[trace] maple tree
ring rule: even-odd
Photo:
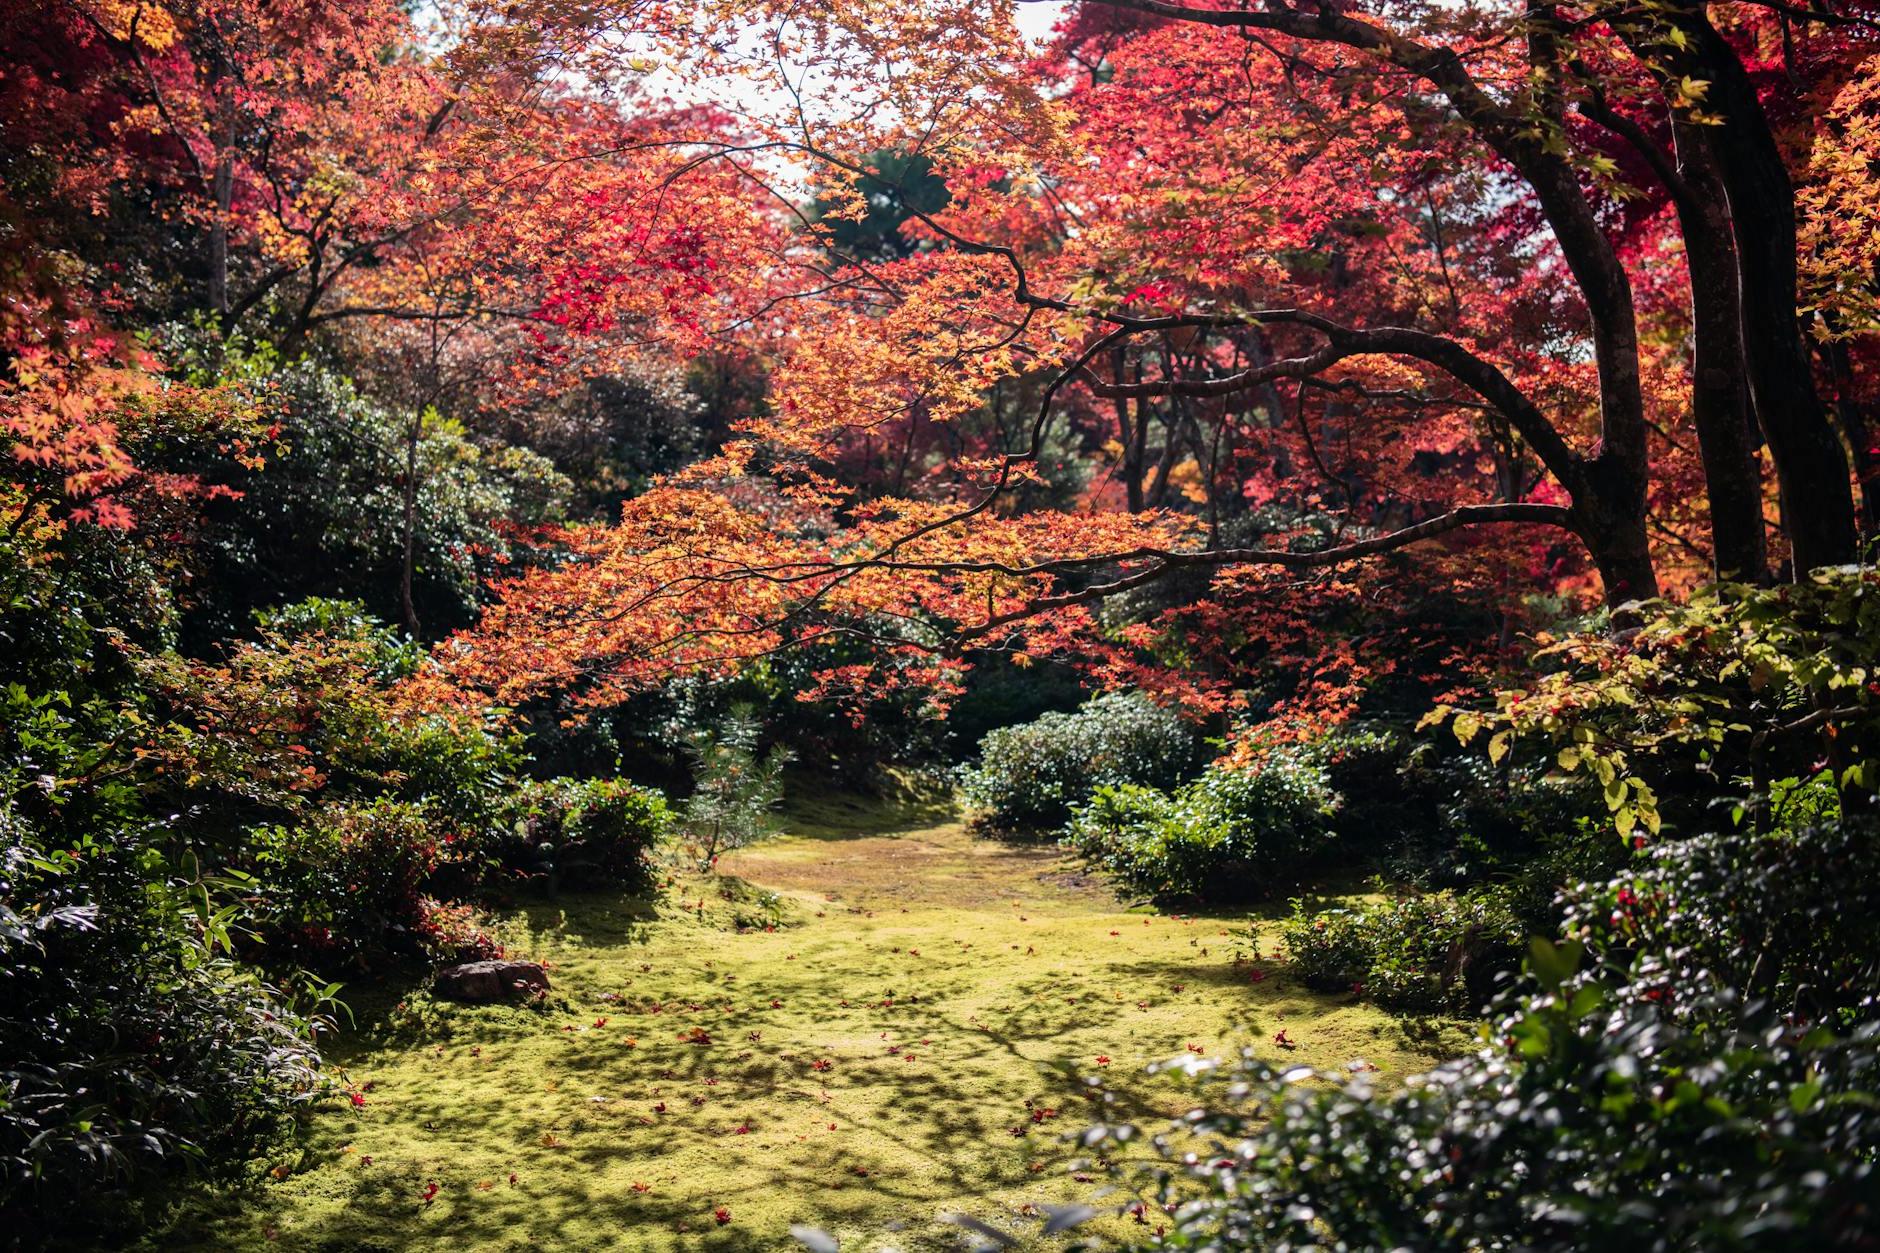
[[[742,993],[711,961],[566,1014],[531,981],[548,1040],[619,1050],[626,1067],[683,1056],[701,1090],[627,1087],[639,1127],[786,1150],[781,1121],[741,1110],[722,1124],[714,1065],[841,1089],[869,1069],[936,1084],[1035,1042],[1133,1070],[1141,1049],[1120,1049],[1100,1011],[1176,998],[1244,1014],[1236,995],[1478,1012],[1527,954],[1529,999],[1503,999],[1496,1041],[1410,1092],[1485,1083],[1505,1093],[1487,1173],[1519,1205],[1453,1204],[1454,1171],[1323,1194],[1296,1146],[1449,1134],[1442,1102],[1376,1102],[1357,1088],[1261,1110],[1259,1135],[1111,1216],[1127,1236],[1421,1230],[1445,1212],[1490,1240],[1548,1247],[1661,1218],[1715,1244],[1865,1223],[1831,1191],[1870,1183],[1874,1095],[1860,1036],[1824,1044],[1816,1023],[1872,1034],[1867,932],[1819,922],[1859,895],[1860,819],[1873,808],[1873,575],[1863,546],[1880,534],[1880,16],[1866,0],[0,0],[0,1209],[22,1229],[99,1242],[185,1161],[252,1177],[301,1109],[320,1101],[385,1133],[406,1103],[321,1063],[333,980],[549,942],[513,894],[608,887],[583,905],[639,973],[847,913],[790,973],[863,949],[915,990],[795,979]],[[908,873],[905,852],[952,850],[927,879],[968,885],[1035,875],[1039,906],[1087,890],[976,833],[1046,834],[1151,904],[1257,900],[1376,870],[1408,895],[1344,916],[1303,902],[1269,967],[1189,941],[1170,997],[1141,985],[1151,915],[1101,915],[1115,951],[1136,951],[1098,995],[1047,981],[1016,984],[947,935],[988,921]],[[890,767],[951,765],[964,821],[918,834],[867,805],[869,859],[722,852],[768,833],[768,813],[851,819]],[[1071,1107],[936,1086],[916,1105],[1003,1144]],[[1700,1180],[1682,1211],[1581,1208],[1600,1190],[1631,1196],[1611,1146],[1641,1146],[1661,1177]],[[730,1225],[741,1176],[641,1182],[681,1231]],[[1087,912],[1036,908],[999,890],[1013,970]],[[430,1006],[401,996],[388,1041],[410,1040],[409,1095],[437,1079]],[[467,1194],[385,1140],[408,1219]],[[943,1024],[948,962],[991,982],[968,1030]],[[790,1040],[830,1012],[869,1015],[868,1051]],[[1250,1043],[1314,1061],[1347,1036],[1303,1021]],[[1583,1105],[1585,1065],[1615,1080],[1591,1118],[1502,1117]],[[1192,1068],[1231,1037],[1170,1023]],[[504,1137],[560,1154],[588,1120]],[[781,1238],[772,1207],[737,1202],[737,1229]],[[1561,1179],[1559,1241],[1527,1181]],[[826,1158],[844,1181],[892,1179],[899,1167]],[[1600,972],[1576,972],[1577,944],[1610,927]],[[675,829],[699,845],[694,867],[659,851]],[[1271,1185],[1312,1204],[1244,1212]]]
[[[518,578],[461,651],[462,672],[508,698],[581,680],[598,704],[687,668],[715,670],[809,641],[833,653],[818,695],[864,692],[885,674],[950,692],[964,647],[1079,656],[1111,680],[1170,681],[1148,658],[1172,636],[1152,597],[1188,579],[1160,608],[1249,630],[1310,571],[1357,571],[1312,587],[1364,586],[1361,562],[1390,555],[1409,579],[1479,584],[1483,567],[1511,566],[1504,583],[1575,592],[1582,560],[1613,607],[1720,573],[1746,579],[1851,560],[1860,542],[1847,449],[1867,465],[1864,323],[1850,313],[1871,278],[1850,263],[1841,196],[1860,200],[1858,163],[1807,149],[1817,124],[1863,140],[1871,26],[1862,14],[1671,4],[1450,11],[1116,2],[1079,5],[1040,50],[1016,34],[1017,5],[826,6],[813,17],[773,4],[614,4],[575,16],[549,8],[531,38],[471,38],[468,63],[614,85],[656,72],[700,91],[738,82],[737,139],[681,127],[694,169],[718,163],[769,191],[786,228],[754,265],[708,240],[696,305],[757,308],[751,317],[669,327],[667,340],[728,331],[770,364],[770,403],[741,422],[727,447],[627,503],[621,522],[572,535],[570,565]],[[899,205],[902,248],[844,251],[859,236],[828,224],[879,220],[897,172],[920,183]],[[1806,339],[1796,312],[1812,304],[1828,333]],[[804,222],[793,187],[815,188],[818,217]]]

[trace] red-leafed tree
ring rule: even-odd
[[[403,495],[406,626],[418,628],[410,588],[421,426],[434,406],[463,416],[540,405],[646,351],[704,342],[715,267],[731,256],[746,280],[720,311],[730,320],[762,304],[761,273],[775,223],[753,202],[758,190],[723,162],[695,163],[694,139],[736,143],[726,116],[634,90],[608,101],[581,97],[550,83],[441,59],[453,14],[440,9],[421,25],[398,3],[229,3],[101,5],[21,2],[5,10],[14,37],[0,66],[0,208],[12,240],[0,277],[0,434],[33,481],[5,503],[21,517],[50,508],[45,482],[64,483],[66,515],[127,524],[121,489],[141,472],[119,434],[139,392],[170,388],[156,412],[183,413],[184,394],[162,379],[166,347],[130,332],[204,312],[219,332],[271,338],[289,358],[316,343],[337,351],[375,391],[410,413]]]
[[[689,666],[726,664],[792,643],[865,637],[910,673],[938,682],[962,645],[1079,652],[1113,668],[1158,636],[1093,610],[1186,579],[1185,604],[1230,606],[1275,593],[1257,573],[1342,569],[1387,555],[1430,578],[1456,559],[1512,564],[1534,586],[1572,590],[1577,547],[1614,607],[1715,572],[1745,580],[1852,559],[1860,542],[1844,432],[1861,389],[1820,368],[1799,320],[1798,257],[1812,290],[1863,290],[1833,208],[1865,176],[1797,140],[1825,127],[1859,136],[1872,26],[1862,14],[1674,5],[1468,9],[1102,0],[1077,7],[1042,51],[1016,37],[1014,4],[823,7],[619,4],[571,20],[559,10],[528,40],[471,40],[519,76],[578,72],[595,85],[655,72],[745,102],[740,145],[694,131],[695,160],[728,163],[790,207],[807,184],[827,218],[862,220],[897,193],[878,153],[946,181],[944,207],[903,202],[905,248],[859,256],[811,222],[760,270],[719,269],[716,290],[761,289],[765,317],[735,325],[771,359],[772,400],[716,458],[630,502],[620,525],[582,537],[572,565],[520,581],[465,651],[469,668],[506,689],[603,675],[605,693]],[[1800,30],[1819,84],[1798,102],[1774,75]]]

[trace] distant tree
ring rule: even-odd
[[[749,844],[771,830],[773,812],[782,796],[782,773],[790,758],[787,751],[777,746],[760,756],[761,725],[748,707],[733,707],[718,727],[697,732],[689,748],[695,771],[695,787],[684,809],[684,826],[698,847],[703,868],[711,869],[721,854]]]
[[[868,172],[854,179],[853,192],[862,199],[861,216],[830,216],[838,201],[831,196],[821,196],[813,203],[811,216],[827,231],[832,250],[846,257],[861,260],[881,260],[908,257],[920,248],[922,240],[903,231],[903,227],[918,215],[938,213],[947,207],[952,198],[945,181],[935,170],[931,159],[919,153],[885,150],[871,155],[863,163]]]

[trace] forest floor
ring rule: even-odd
[[[329,1100],[260,1184],[189,1204],[149,1247],[339,1251],[438,1249],[794,1249],[793,1222],[832,1232],[845,1250],[959,1248],[963,1231],[940,1220],[960,1213],[1016,1234],[1037,1230],[1033,1206],[1093,1200],[1105,1179],[1074,1171],[1066,1136],[1097,1116],[1076,1076],[1102,1072],[1123,1116],[1151,1127],[1187,1108],[1179,1082],[1143,1067],[1191,1051],[1222,1058],[1247,1045],[1273,1062],[1335,1070],[1363,1058],[1387,1084],[1458,1048],[1458,1035],[1298,987],[1277,959],[1273,920],[1169,915],[1129,905],[1055,849],[978,840],[946,813],[829,798],[797,809],[786,834],[722,859],[717,876],[679,873],[658,900],[585,892],[519,905],[506,918],[511,951],[548,962],[555,993],[542,1008],[454,1006],[414,992],[355,990],[357,1025],[328,1052],[365,1104]]]

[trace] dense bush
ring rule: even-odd
[[[1576,834],[1585,819],[1605,813],[1598,788],[1581,780],[1561,779],[1547,762],[1495,762],[1389,728],[1338,730],[1304,747],[1323,767],[1341,802],[1335,823],[1343,848],[1373,860],[1388,880],[1427,888],[1457,888],[1501,879],[1540,858],[1553,857],[1565,836],[1581,847]],[[1561,879],[1546,884],[1548,899]],[[1603,847],[1612,851],[1618,845],[1608,837]],[[1542,929],[1551,930],[1554,917]]]
[[[358,596],[382,615],[397,615],[403,547],[403,487],[411,415],[376,402],[336,370],[311,359],[284,364],[265,348],[245,357],[236,344],[210,354],[218,370],[266,391],[278,409],[280,447],[266,465],[235,478],[239,496],[212,508],[205,583],[216,598],[197,607],[198,630],[222,634],[238,631],[252,610],[312,596]],[[513,546],[505,522],[529,525],[561,517],[571,484],[549,461],[529,449],[474,438],[459,423],[427,413],[416,449],[419,479],[415,518],[415,593],[422,618],[445,625],[463,625],[479,601],[481,580]]]
[[[250,834],[256,922],[276,947],[297,958],[319,964],[418,950],[422,889],[447,856],[436,817],[419,804],[383,799],[365,804],[332,804],[319,807],[303,822],[259,828]]]
[[[157,1192],[180,1172],[224,1173],[238,1168],[280,1132],[288,1114],[322,1090],[308,1021],[288,1008],[280,994],[229,960],[238,914],[191,849],[190,831],[142,815],[123,763],[96,746],[126,737],[134,728],[102,704],[75,705],[61,696],[32,697],[16,685],[5,692],[0,715],[0,1216],[16,1236],[105,1220],[125,1198]]]
[[[1307,754],[1276,749],[1255,765],[1242,768],[1212,765],[1200,777],[1170,793],[1135,785],[1103,787],[1073,815],[1065,841],[1091,862],[1135,890],[1154,897],[1184,897],[1221,900],[1258,898],[1295,882],[1298,874],[1334,845],[1331,821],[1338,804],[1323,768]]]
[[[1359,908],[1308,912],[1299,901],[1282,934],[1293,972],[1315,990],[1359,993],[1387,1008],[1414,1013],[1468,1013],[1485,1004],[1498,976],[1517,967],[1528,932],[1511,907],[1505,890],[1476,888],[1462,893],[1403,896]]]
[[[1472,838],[1467,827],[1453,831],[1460,846],[1454,860],[1434,858],[1426,850],[1397,848],[1384,866],[1399,873],[1400,895],[1368,906],[1312,911],[1297,900],[1284,937],[1297,971],[1310,986],[1327,991],[1354,990],[1384,1007],[1407,1012],[1471,1013],[1481,1008],[1500,977],[1516,970],[1527,938],[1557,934],[1564,916],[1564,890],[1609,879],[1633,859],[1633,849],[1604,826],[1582,817],[1546,835],[1519,825],[1502,828],[1502,844]],[[1535,823],[1551,812],[1579,807],[1575,798],[1554,796],[1551,783],[1531,782],[1519,790],[1487,799],[1483,807],[1502,820],[1514,815]],[[1424,893],[1412,886],[1420,879],[1462,885]]]
[[[1333,731],[1292,751],[1304,753],[1323,770],[1327,784],[1341,799],[1334,821],[1340,839],[1352,848],[1376,848],[1435,827],[1437,807],[1425,773],[1415,770],[1417,744],[1392,728],[1348,728]]]
[[[1844,924],[1871,915],[1880,869],[1880,845],[1869,831],[1836,830],[1776,841],[1739,833],[1666,849],[1647,871],[1573,893],[1568,914],[1589,945],[1535,943],[1529,984],[1499,1002],[1482,1050],[1383,1095],[1360,1076],[1339,1089],[1299,1082],[1306,1072],[1279,1074],[1249,1054],[1199,1097],[1200,1108],[1133,1162],[1122,1160],[1140,1137],[1129,1127],[1102,1128],[1091,1137],[1172,1216],[1158,1247],[1211,1249],[1400,1248],[1470,1250],[1871,1248],[1880,1238],[1880,1026],[1872,928]],[[1838,1008],[1834,1025],[1810,1025],[1821,1004]],[[1809,971],[1833,971],[1825,1000]],[[1646,908],[1640,886],[1668,894]]]
[[[945,727],[949,754],[956,761],[975,752],[989,734],[998,729],[1029,723],[1049,713],[1073,713],[1088,697],[1075,669],[1046,661],[1020,665],[999,651],[973,656],[973,668],[962,678],[964,688],[947,714]]]
[[[1525,754],[1597,785],[1619,833],[1702,832],[1739,817],[1769,830],[1785,790],[1826,770],[1848,813],[1872,812],[1880,795],[1880,685],[1872,682],[1880,657],[1880,568],[1847,566],[1816,571],[1804,581],[1767,588],[1725,586],[1700,590],[1685,605],[1654,601],[1639,608],[1643,621],[1635,631],[1572,634],[1542,650],[1536,664],[1553,669],[1529,687],[1500,692],[1494,709],[1437,708],[1425,722],[1446,722],[1462,745],[1481,741],[1494,762]]]
[[[593,879],[631,886],[645,882],[648,855],[671,826],[672,816],[661,793],[615,779],[557,778],[521,784],[508,799],[509,827],[497,843],[496,854],[505,868],[526,874],[549,874],[561,879]]]
[[[436,694],[427,649],[385,629],[357,601],[280,599],[341,589],[388,608],[396,602],[404,421],[319,365],[288,365],[230,348],[202,358],[239,377],[168,380],[112,398],[96,415],[132,456],[137,472],[115,489],[68,499],[56,467],[18,460],[0,498],[0,1050],[0,1218],[10,1244],[102,1245],[148,1201],[173,1198],[181,1175],[235,1177],[268,1152],[299,1109],[326,1089],[313,1036],[338,987],[307,975],[307,967],[371,969],[392,956],[484,956],[499,949],[469,900],[525,754],[497,711]],[[432,413],[419,433],[418,594],[426,609],[462,619],[493,559],[512,554],[513,528],[556,518],[566,483],[538,456],[474,437]],[[643,797],[598,788],[580,807],[581,840],[631,861]]]
[[[1028,724],[994,730],[982,742],[979,760],[960,771],[961,790],[979,821],[997,830],[1044,832],[1060,825],[1101,787],[1133,784],[1154,787],[1171,787],[1193,767],[1197,741],[1193,730],[1177,715],[1136,694],[1112,693],[1097,697],[1073,713],[1049,713]]]
[[[1636,955],[1631,975],[1636,982],[1692,995],[1692,971],[1701,971],[1717,993],[1770,1002],[1796,1023],[1835,1023],[1880,1018],[1880,827],[1870,821],[1857,820],[1759,838],[1741,834],[1696,837],[1655,848],[1632,872],[1574,894],[1566,921],[1567,932],[1608,953]]]

